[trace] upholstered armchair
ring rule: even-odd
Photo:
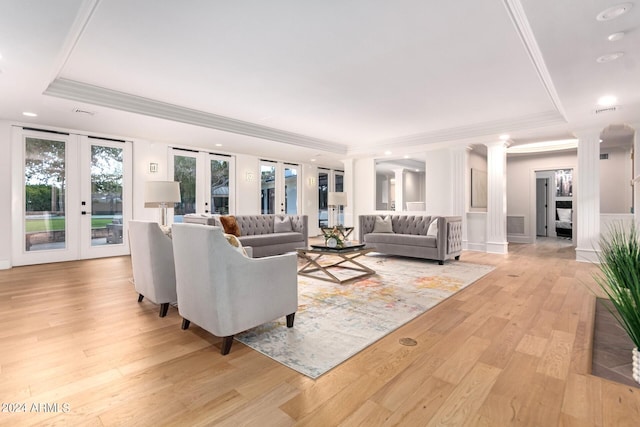
[[[160,228],[157,222],[129,221],[128,225],[130,249],[134,284],[136,290],[139,294],[138,302],[142,302],[145,297],[152,302],[160,305],[160,317],[166,316],[169,305],[177,300],[172,241]]]
[[[292,253],[260,258],[249,258],[228,243],[220,227],[191,224],[173,224],[173,235],[178,311],[183,318],[182,329],[187,329],[192,322],[216,336],[223,338],[221,353],[225,356],[231,349],[233,335],[286,315],[287,327],[292,327],[298,303],[296,254]]]

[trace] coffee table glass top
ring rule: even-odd
[[[365,247],[365,244],[354,244],[341,247],[331,247],[324,245],[310,245],[311,250],[319,250],[329,252],[347,252],[362,249]]]

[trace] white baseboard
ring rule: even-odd
[[[10,260],[0,260],[0,270],[11,269],[12,267]]]
[[[576,248],[576,261],[581,262],[594,263],[599,264],[598,256],[598,252],[592,248],[587,249],[581,248]]]
[[[528,235],[507,235],[507,240],[509,241],[507,242],[528,244],[533,243]]]
[[[473,243],[467,242],[466,246],[466,250],[472,251],[485,252],[486,252],[486,245],[483,243]]]
[[[507,254],[508,252],[508,243],[506,242],[487,242],[486,245],[486,253],[501,254]]]

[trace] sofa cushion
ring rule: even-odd
[[[274,233],[278,233],[291,232],[293,231],[292,227],[291,218],[288,216],[276,216],[274,219]]]
[[[438,231],[438,219],[436,218],[434,218],[431,222],[428,228],[427,232],[427,236],[436,237],[437,237]]]
[[[231,234],[238,237],[241,235],[241,232],[235,217],[230,215],[228,216],[220,216],[219,219],[223,227],[226,234]]]
[[[410,235],[385,233],[369,233],[364,236],[364,243],[370,243],[393,244],[409,246],[416,246],[429,247],[433,248],[437,247],[437,241],[435,237],[431,236]]]
[[[225,233],[224,235],[229,244],[238,252],[244,255],[244,256],[248,256],[246,251],[239,239],[239,238],[232,234],[229,234]]]
[[[376,217],[374,226],[373,231],[375,233],[393,233],[392,222],[391,218],[388,214],[385,218],[379,217],[381,216]]]
[[[241,236],[239,239],[243,245],[256,247],[268,245],[274,245],[288,243],[301,242],[302,247],[304,244],[304,237],[302,233],[292,232],[285,233],[278,233],[255,235]]]

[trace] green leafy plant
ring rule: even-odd
[[[610,311],[629,336],[636,347],[640,350],[640,250],[638,230],[634,223],[627,228],[621,223],[615,223],[609,229],[609,233],[600,238],[600,251],[598,255],[601,275],[595,275],[596,282],[609,298],[615,309]]]

